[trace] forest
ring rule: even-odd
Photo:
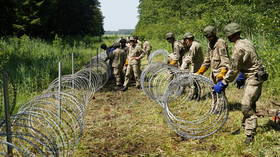
[[[98,0],[31,0],[0,0],[0,36],[4,36],[11,35],[19,36],[26,35],[34,37],[52,38],[56,35],[66,36],[73,35],[86,35],[99,36],[104,33],[103,24],[103,16],[100,9],[100,4]]]
[[[261,0],[171,0],[140,0],[139,9],[139,21],[136,27],[136,34],[144,36],[149,39],[154,38],[163,39],[166,32],[173,32],[177,34],[183,34],[187,31],[192,32],[198,35],[202,35],[201,30],[208,25],[213,25],[218,28],[218,32],[222,33],[223,27],[230,22],[236,22],[241,25],[245,33],[251,36],[257,35],[267,38],[275,43],[279,42],[280,38],[280,0],[274,0],[265,1]]]

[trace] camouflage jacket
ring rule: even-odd
[[[186,51],[186,49],[183,45],[181,41],[175,41],[172,45],[172,53],[168,56],[173,60],[181,62],[182,58],[184,55]]]
[[[147,41],[146,40],[143,44],[143,49],[147,55],[148,54],[149,54],[152,48],[151,44]]]
[[[246,78],[249,79],[255,77],[258,72],[262,70],[264,70],[264,68],[256,52],[255,48],[251,42],[252,41],[250,41],[246,39],[240,39],[235,42],[232,52],[231,62],[231,66],[229,71],[225,77],[223,83],[227,84],[228,83],[233,81],[238,73],[241,72],[243,72],[244,73]]]
[[[228,54],[228,48],[226,42],[222,39],[219,38],[212,49],[210,46],[210,42],[208,45],[208,51],[206,54],[203,64],[206,68],[209,68],[211,66],[212,74],[212,78],[213,80],[215,76],[220,73],[221,69],[224,68],[229,69],[230,63],[229,57]]]
[[[111,59],[112,57],[112,67],[117,68],[122,68],[126,60],[128,48],[126,47],[124,48],[118,48],[114,50],[110,57]]]
[[[191,46],[188,51],[189,52],[186,52],[183,58],[181,69],[189,69],[191,73],[192,71],[193,73],[197,71],[199,71],[198,70],[203,62],[203,53],[201,49],[200,45],[197,41],[193,41]],[[192,67],[189,67],[190,66]]]
[[[131,46],[129,47],[128,56],[128,64],[130,65],[134,65],[142,63],[139,61],[144,57],[145,53],[141,47],[137,45],[133,47],[134,46]],[[141,58],[137,60],[133,57],[139,57]]]

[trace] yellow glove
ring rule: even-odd
[[[227,72],[228,71],[227,68],[221,68],[221,69],[220,73],[216,76],[216,80],[217,82],[221,80],[223,80],[223,79]]]
[[[177,63],[177,61],[176,60],[172,60],[172,59],[167,63],[171,65],[176,65]]]
[[[207,71],[207,67],[202,65],[198,71],[195,73],[198,74],[202,75]]]
[[[128,65],[128,60],[127,58],[124,65]]]

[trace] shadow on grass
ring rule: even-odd
[[[267,123],[261,126],[258,126],[261,128],[261,132],[265,132],[273,130],[280,132],[280,121],[276,122],[275,122],[271,120],[270,119]]]
[[[231,102],[230,101],[228,105],[229,111],[241,111],[241,103]]]

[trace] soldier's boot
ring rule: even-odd
[[[249,144],[253,142],[254,138],[255,133],[256,135],[257,121],[257,117],[256,115],[252,115],[248,118],[246,118],[245,123],[245,135],[247,136],[244,142],[245,144]]]
[[[119,90],[121,91],[125,91],[129,88],[126,86],[124,86],[124,87]]]
[[[245,140],[244,142],[247,146],[248,145],[254,141],[254,136],[252,135],[248,135]]]

